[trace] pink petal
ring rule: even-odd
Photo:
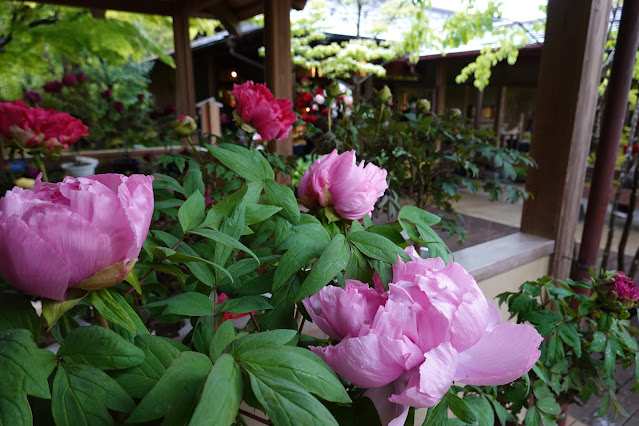
[[[335,346],[319,347],[311,347],[310,349],[317,354],[338,374],[359,387],[370,388],[383,386],[395,380],[406,368],[406,362],[420,354],[419,348],[407,340],[401,341],[389,339],[372,332],[366,335],[355,338],[345,339]]]
[[[408,381],[405,390],[400,394],[392,395],[389,400],[395,403],[417,407],[430,407],[436,405],[446,393],[452,384],[458,355],[450,343],[444,343],[425,354],[423,363],[417,368],[412,369],[409,374]]]
[[[32,233],[37,235],[61,258],[70,270],[69,287],[73,287],[91,276],[96,272],[119,261],[113,259],[110,240],[108,235],[102,233],[92,224],[79,215],[63,208],[52,207],[45,210],[32,209],[24,218],[26,225]]]
[[[303,301],[305,307],[316,325],[329,336],[340,341],[346,337],[358,337],[363,325],[369,330],[378,309],[386,301],[383,297],[367,285],[355,280],[346,280],[344,289],[334,286],[328,286]]]
[[[469,385],[487,385],[492,386],[506,384],[520,377],[531,369],[540,356],[539,346],[543,339],[532,326],[525,324],[504,323],[496,326],[490,331],[486,332],[479,342],[467,350],[459,354],[455,380]]]
[[[30,230],[24,222],[14,217],[6,218],[0,217],[0,263],[0,274],[14,287],[28,294],[56,300],[64,300],[70,275],[69,268],[63,259],[42,239]]]
[[[403,426],[406,420],[408,414],[409,406],[397,404],[390,402],[389,399],[392,394],[401,391],[397,389],[398,381],[396,381],[382,387],[368,389],[363,396],[369,397],[376,407],[382,425],[395,426]]]
[[[469,348],[479,341],[488,325],[489,307],[485,297],[479,288],[474,288],[463,295],[462,303],[458,307],[451,323],[452,341],[453,346],[459,353]]]

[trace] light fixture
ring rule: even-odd
[[[305,112],[310,112],[310,108],[308,107],[307,106],[305,110],[307,111]]]
[[[234,70],[232,71],[231,72],[231,77],[233,78],[237,78],[238,75],[236,71]]]

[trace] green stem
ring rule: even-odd
[[[34,153],[36,154],[33,154],[34,165],[38,168],[39,168],[42,174],[42,181],[45,182],[49,182],[48,177],[45,165],[40,154],[38,153]]]
[[[203,166],[204,164],[204,162],[199,152],[196,148],[192,140],[192,138],[193,137],[190,136],[186,137],[189,144],[193,152],[194,153],[199,164]]]
[[[328,126],[328,130],[329,134],[331,132],[332,122],[332,114],[331,101],[329,101],[328,107],[327,122]]]

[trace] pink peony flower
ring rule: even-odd
[[[232,93],[236,102],[236,109],[237,113],[243,122],[253,127],[260,135],[264,141],[287,139],[289,133],[292,129],[292,124],[296,121],[296,117],[292,110],[293,104],[287,99],[276,99],[268,88],[263,84],[255,84],[251,81],[239,85],[235,84]]]
[[[459,265],[453,262],[447,265],[440,259],[421,259],[412,246],[405,250],[413,260],[406,263],[400,260],[393,268],[393,281],[386,292],[378,285],[376,290],[356,281],[347,281],[344,288],[329,286],[303,301],[309,314],[317,325],[330,336],[341,341],[335,345],[310,348],[340,375],[358,387],[369,388],[366,394],[375,404],[383,424],[403,425],[410,407],[430,407],[437,404],[455,381],[473,385],[500,385],[513,381],[527,372],[540,356],[539,346],[543,339],[533,327],[524,324],[502,323],[498,308],[486,299],[472,277]]]
[[[639,289],[638,285],[634,282],[622,272],[620,270],[619,274],[614,279],[613,289],[612,290],[619,298],[624,299],[631,301],[639,301]]]
[[[302,177],[299,184],[298,191],[301,203],[310,208],[317,206],[333,206],[340,216],[349,220],[358,220],[373,211],[377,199],[383,195],[388,186],[386,182],[387,171],[370,163],[365,166],[363,160],[357,166],[354,150],[337,155],[337,149],[330,153],[315,161]]]
[[[153,177],[141,175],[126,176],[115,174],[107,174],[78,178],[67,177],[63,182],[56,184],[44,183],[38,178],[32,190],[26,190],[15,187],[0,199],[0,266],[0,273],[12,286],[29,294],[56,300],[65,300],[68,288],[99,289],[120,283],[131,270],[139,254],[148,232],[154,206],[152,184]]]
[[[9,140],[16,140],[27,148],[36,149],[51,153],[66,148],[81,138],[88,135],[88,128],[78,119],[67,114],[50,109],[43,109],[39,107],[27,107],[21,100],[0,103],[0,134]]]

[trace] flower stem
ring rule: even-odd
[[[204,165],[204,162],[199,152],[196,148],[192,140],[192,137],[190,136],[186,137],[186,138],[192,150],[195,155],[197,160],[200,165]]]
[[[256,415],[242,409],[239,409],[239,414],[250,418],[267,425],[271,425],[272,423],[268,420]]]
[[[39,168],[42,174],[42,181],[44,182],[48,182],[48,177],[45,165],[40,154],[38,153],[34,153],[33,156],[34,165],[38,168]]]
[[[97,309],[98,308],[93,307],[93,312],[95,321],[98,325],[108,329],[109,327],[108,322]]]

